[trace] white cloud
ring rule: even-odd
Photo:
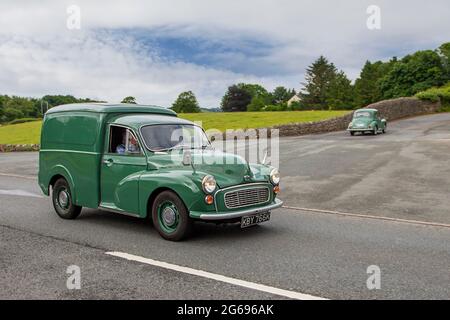
[[[258,82],[272,88],[277,84],[297,87],[302,80],[304,68],[322,53],[355,79],[365,59],[384,59],[394,55],[400,56],[415,50],[433,48],[449,39],[450,21],[450,6],[447,1],[435,1],[425,4],[421,1],[368,1],[364,0],[344,1],[271,1],[267,0],[225,1],[185,1],[136,1],[38,1],[1,1],[0,6],[0,75],[2,93],[39,96],[49,93],[64,93],[115,101],[127,95],[135,95],[140,102],[169,105],[181,90],[194,90],[203,106],[217,106],[227,86],[238,81]],[[119,39],[110,32],[101,32],[97,30],[114,30],[120,28],[139,28],[173,36],[208,40],[237,41],[243,37],[266,41],[275,47],[265,55],[257,57],[225,54],[214,58],[223,61],[223,67],[202,66],[165,59],[132,38]],[[68,31],[66,27],[66,8],[73,3],[81,7],[81,30]],[[370,31],[366,27],[366,9],[371,3],[381,7],[381,30]],[[252,71],[259,67],[282,71],[266,77],[256,77]],[[233,72],[226,68],[227,64],[234,64]],[[247,72],[236,72],[241,64]]]

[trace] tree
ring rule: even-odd
[[[437,52],[441,57],[442,63],[446,71],[446,80],[444,81],[450,81],[450,42],[448,42],[443,44],[438,48]]]
[[[221,103],[221,107],[224,112],[246,111],[248,106],[251,102],[252,98],[251,94],[245,89],[242,88],[237,85],[233,85],[228,88],[226,93],[223,97]]]
[[[327,92],[329,88],[331,80],[335,77],[337,71],[333,63],[329,63],[325,57],[321,56],[307,68],[305,78],[307,83],[302,83],[304,87],[299,94],[302,106],[306,109],[327,109]]]
[[[71,95],[44,95],[41,100],[43,100],[48,103],[49,108],[60,105],[66,104],[77,103],[94,102],[98,102],[98,101],[87,98],[77,98]],[[40,100],[35,101],[39,107],[40,109]]]
[[[7,107],[6,107],[3,112],[4,115],[3,116],[6,122],[7,121],[11,121],[15,119],[23,118],[25,116],[23,112],[15,108]]]
[[[72,103],[89,102],[95,102],[94,100],[88,99],[80,99],[70,95],[46,95],[40,99],[36,98],[32,98],[15,96],[0,95],[0,122],[12,121],[16,119],[25,117],[30,118],[34,118],[41,117],[42,115],[41,105],[44,104],[50,108],[59,105]]]
[[[380,86],[380,79],[384,76],[391,70],[393,65],[398,61],[394,58],[387,62],[376,61],[378,62],[373,63],[367,60],[362,70],[358,79],[356,79],[354,88],[355,100],[355,106],[359,107],[363,107],[375,102],[382,100],[382,94]]]
[[[172,105],[171,109],[178,113],[196,113],[201,112],[200,107],[194,94],[192,91],[187,91],[179,94],[178,98],[176,100]]]
[[[277,104],[278,105],[286,102],[296,94],[295,89],[289,90],[282,86],[277,86],[272,93],[273,103]]]
[[[446,71],[441,59],[437,52],[430,50],[418,51],[411,55],[407,55],[398,62],[394,64],[392,68],[380,81],[380,88],[384,99],[394,98],[407,96],[411,96],[420,91],[422,91],[434,86],[439,86],[444,84],[446,79]]]
[[[12,96],[4,105],[5,109],[5,113],[8,113],[9,121],[13,120],[17,118],[28,117],[38,117],[38,110],[35,109],[35,106],[32,100],[28,98],[20,97],[16,96]],[[16,110],[18,112],[13,112],[12,110]],[[15,115],[15,118],[10,118]]]
[[[263,96],[256,96],[252,98],[251,102],[247,107],[247,111],[259,111],[263,109],[266,105],[266,102]]]
[[[128,96],[124,98],[121,102],[121,103],[136,104],[137,104],[136,99],[136,98],[132,96]]]
[[[330,110],[347,109],[352,109],[354,106],[354,90],[350,80],[347,77],[343,71],[341,71],[336,74],[334,78],[330,81],[328,89],[326,93],[326,101],[327,105]]]
[[[237,86],[242,89],[246,90],[251,96],[252,98],[257,96],[267,98],[269,95],[269,93],[265,88],[258,84],[251,84],[243,83],[239,83]]]

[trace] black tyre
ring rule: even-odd
[[[64,178],[59,178],[56,182],[53,187],[52,194],[52,200],[54,208],[59,217],[66,219],[76,219],[79,215],[81,213],[82,207],[74,204],[69,184],[67,182]]]
[[[354,131],[350,131],[351,136],[354,136],[355,132]]]
[[[179,241],[187,237],[191,233],[193,222],[189,215],[188,211],[183,202],[173,191],[164,191],[157,195],[152,205],[152,219],[154,227],[156,228],[158,232],[164,239],[172,241]]]

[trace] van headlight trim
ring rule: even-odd
[[[270,180],[273,185],[278,185],[280,182],[280,174],[278,170],[279,169],[274,168],[270,173]]]
[[[209,194],[210,193],[214,192],[215,188],[216,190],[217,184],[215,178],[211,175],[206,175],[202,180],[202,187],[204,192]]]

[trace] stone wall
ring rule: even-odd
[[[10,152],[29,151],[38,151],[39,149],[39,144],[21,144],[17,145],[9,144],[0,144],[0,152]]]
[[[388,122],[391,121],[407,117],[432,113],[437,112],[440,107],[440,103],[421,100],[411,97],[409,98],[400,98],[381,101],[367,106],[366,108],[373,108],[378,110],[382,118],[385,118]],[[274,129],[279,129],[279,136],[293,136],[318,133],[323,133],[335,131],[344,130],[348,127],[349,122],[351,121],[353,112],[352,112],[341,117],[329,119],[324,121],[303,123],[291,124],[277,126],[271,127]]]
[[[432,113],[437,112],[440,107],[440,102],[433,102],[421,100],[411,97],[409,98],[401,98],[381,101],[367,106],[367,108],[373,108],[379,110],[381,117],[386,119],[388,122],[402,118]],[[279,136],[294,136],[345,130],[352,118],[353,111],[343,116],[321,121],[282,125],[264,129],[265,130],[269,129],[269,137],[270,135],[270,129],[279,129]],[[39,145],[10,145],[0,144],[0,152],[21,151],[35,151],[39,150]],[[236,138],[247,135],[246,131],[242,131],[236,134]],[[262,136],[266,136],[266,132],[261,132]],[[225,133],[223,133],[222,139],[226,139]],[[259,135],[259,130],[256,130],[256,135]]]

